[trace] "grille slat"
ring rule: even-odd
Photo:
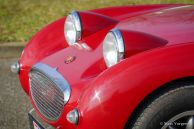
[[[54,111],[56,110],[58,110],[60,109],[53,106],[47,104],[49,103],[44,103],[44,105],[48,106],[46,107],[53,110],[52,111],[52,112],[56,113],[58,112]],[[37,102],[39,102],[39,103],[43,100]],[[53,109],[56,109],[54,110]]]
[[[43,109],[45,109],[41,111],[48,114],[48,116],[53,116],[50,114],[54,114],[54,112],[50,113],[52,112],[48,112],[47,106],[46,108],[45,105],[41,104],[39,101],[35,100],[36,103],[40,105],[39,106]]]
[[[40,63],[36,64],[31,70],[29,74],[30,80],[30,87],[31,95],[35,105],[41,114],[45,117],[50,120],[57,120],[60,116],[62,113],[64,106],[67,102],[70,96],[70,89],[68,84],[64,79],[56,70],[52,68],[47,65]],[[67,93],[67,95],[63,95],[66,93]]]
[[[59,108],[55,106],[59,104],[51,103],[50,105],[49,101],[42,97],[38,97],[40,98],[40,101],[45,101],[43,102],[49,105],[49,106],[53,108],[53,109],[57,108]],[[34,95],[39,96],[40,96],[38,93],[34,92]],[[63,104],[64,103],[60,103],[61,107]],[[55,104],[55,105],[54,106],[54,104]]]
[[[40,101],[35,100],[36,103],[40,105],[39,106],[43,109],[45,109],[41,111],[46,114],[50,117],[53,117],[51,116],[55,115],[57,114],[52,111],[49,112],[49,111],[44,105],[39,102]]]
[[[41,75],[41,73],[32,71],[30,74],[32,75],[30,77],[31,87],[32,96],[34,100],[36,105],[40,112],[46,116],[48,118],[56,119],[61,113],[62,108],[63,110],[63,102],[59,101],[58,100],[58,99],[52,99],[54,98],[49,99],[51,92],[53,92],[53,89],[58,86],[52,85],[50,85],[54,83],[50,82],[52,80],[48,80],[46,76],[45,78],[45,75]],[[54,91],[56,92],[51,95],[55,97],[57,96],[61,93],[55,91],[58,91],[58,89]],[[57,109],[56,105],[60,106]],[[48,93],[47,94],[47,89],[50,92]],[[61,100],[63,100],[63,98],[59,99]],[[60,105],[56,104],[59,103],[60,103]],[[47,84],[50,83],[49,85]],[[54,94],[55,94],[55,96],[53,95]]]
[[[58,96],[56,96],[61,104],[63,104],[63,100]],[[35,87],[32,87],[37,94],[38,93],[40,96],[39,92],[37,92],[37,90],[41,90]],[[48,98],[45,98],[45,97],[46,96],[41,96],[44,97],[44,99],[47,99],[45,100],[49,101]],[[57,104],[55,100],[54,102],[56,104]],[[32,83],[33,83],[33,82],[32,81]],[[35,83],[35,85],[36,85],[36,84]]]
[[[42,101],[40,102],[44,101],[45,105],[47,105],[49,108],[50,110],[52,108],[52,112],[58,113],[54,110],[53,109],[58,109],[59,111],[59,107],[56,107],[56,105],[52,103],[51,105],[48,101],[48,100],[45,99],[41,97],[38,98],[41,100],[37,102],[41,103],[39,102]],[[40,95],[35,92],[34,93],[34,94],[34,95],[38,96]],[[63,104],[60,105],[63,106]]]

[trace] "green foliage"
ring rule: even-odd
[[[28,41],[31,36],[41,28],[47,24],[57,19],[66,15],[72,10],[85,10],[104,7],[115,6],[125,5],[138,4],[149,4],[170,3],[189,3],[193,4],[194,2],[193,0],[151,0],[153,1],[147,0],[0,0],[0,42],[18,41],[23,42]]]

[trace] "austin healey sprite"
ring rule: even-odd
[[[66,17],[64,17],[48,25],[35,34],[24,49],[18,62],[11,66],[11,70],[19,75],[19,79],[24,90],[29,97],[33,107],[29,114],[31,128],[36,129],[56,128],[57,129],[160,129],[194,129],[194,5],[172,4],[163,4],[159,5],[145,5],[114,7],[98,9],[86,11],[73,11]]]

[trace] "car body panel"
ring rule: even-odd
[[[63,26],[65,19],[66,18],[62,18],[45,27],[41,30],[34,36],[32,38],[26,46],[23,51],[19,60],[21,69],[19,78],[23,88],[26,93],[29,94],[29,90],[28,73],[30,69],[32,66],[33,65],[42,59],[56,52],[57,51],[62,49],[68,46],[64,38],[64,31]]]
[[[187,6],[175,7],[170,9],[166,9],[152,13],[147,14],[138,16],[133,18],[129,18],[120,22],[119,23],[116,27],[116,28],[123,29],[131,30],[135,31],[142,32],[157,36],[168,40],[169,44],[174,44],[192,42],[194,39],[193,35],[194,31],[194,10],[193,5],[185,5]]]
[[[93,12],[110,17],[111,17],[117,20],[121,21],[131,17],[135,17],[141,15],[142,15],[153,12],[159,11],[164,9],[177,7],[179,6],[183,6],[183,4],[155,4],[151,5],[140,5],[126,6],[112,7],[108,8],[104,8],[92,10],[89,11]]]
[[[134,56],[123,61],[117,65],[112,67],[113,68],[108,69],[90,84],[80,100],[78,108],[81,115],[81,119],[79,125],[78,124],[79,129],[85,129],[83,128],[92,129],[96,128],[105,129],[109,128],[114,129],[120,129],[124,128],[125,124],[130,116],[138,105],[144,98],[163,85],[174,80],[181,78],[194,76],[194,56],[193,52],[194,48],[194,43],[189,43],[187,44],[179,45],[163,48],[159,48],[152,51],[148,51]],[[85,123],[90,123],[86,125]]]
[[[39,115],[48,123],[57,128],[66,129],[100,129],[122,129],[130,116],[134,110],[143,99],[155,90],[170,81],[185,77],[194,76],[194,56],[193,52],[194,48],[194,18],[194,7],[190,5],[152,5],[148,6],[134,6],[118,7],[93,10],[86,12],[80,12],[80,15],[84,31],[82,39],[72,46],[68,46],[64,36],[64,24],[65,18],[60,19],[44,28],[33,37],[24,50],[19,61],[21,65],[21,70],[19,76],[23,88],[30,97],[34,108]],[[36,108],[29,91],[29,80],[28,73],[32,66],[38,62],[44,63],[54,68],[65,78],[70,85],[72,93],[69,101],[64,107],[64,111],[61,116],[57,121],[49,121],[41,115],[41,114]],[[113,28],[117,28],[121,31],[125,45],[125,58],[121,62],[110,68],[106,67],[103,57],[102,43],[107,33]],[[79,124],[77,126],[69,123],[66,119],[66,114],[75,108],[77,108],[80,114]],[[69,57],[75,59],[66,64],[65,62]],[[99,24],[101,20],[105,24]],[[175,15],[177,11],[179,15]],[[182,20],[178,18],[183,17]]]
[[[190,77],[194,76],[194,56],[193,52],[194,48],[194,43],[186,43],[188,44],[183,44],[161,48],[157,48],[154,50],[149,50],[124,60],[117,65],[105,70],[98,76],[90,79],[86,81],[85,79],[81,82],[79,81],[81,76],[76,74],[77,78],[78,80],[71,79],[67,73],[71,71],[74,73],[79,73],[80,69],[74,70],[68,68],[73,66],[66,67],[64,66],[59,66],[62,68],[57,70],[67,79],[71,86],[73,92],[73,96],[68,103],[64,108],[64,112],[60,118],[57,122],[53,122],[49,121],[42,117],[46,121],[52,125],[57,127],[60,125],[62,129],[68,128],[69,129],[77,128],[82,129],[86,128],[91,129],[96,128],[107,129],[105,128],[118,129],[122,129],[130,116],[141,101],[155,90],[159,88],[167,83],[180,78]],[[78,126],[71,125],[64,119],[66,114],[69,111],[73,109],[73,107],[77,107],[80,113],[80,118]],[[50,64],[48,59],[41,61],[44,63]],[[61,65],[60,62],[51,66],[54,67]],[[79,68],[83,68],[87,66],[81,66]],[[179,61],[176,57],[179,56]]]
[[[82,36],[82,40],[86,37],[87,37],[97,32],[106,28],[117,24],[118,22],[119,21],[114,19],[114,18],[103,15],[89,11],[81,11],[83,12],[79,12],[79,16],[81,17],[82,27],[82,32],[83,30]],[[90,44],[90,46],[96,45],[96,43],[92,43],[94,44]],[[88,19],[92,19],[93,20],[88,20]]]

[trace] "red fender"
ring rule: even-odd
[[[19,61],[21,65],[20,75],[19,78],[24,90],[28,95],[29,93],[28,78],[28,72],[32,65],[38,62],[48,56],[62,49],[67,47],[67,43],[64,37],[64,27],[65,17],[63,18],[58,20],[48,25],[38,32],[29,42],[23,51],[21,57]],[[97,32],[104,36],[104,33],[100,33],[101,31],[105,31],[101,28],[105,27],[107,30],[106,32],[115,26],[118,21],[119,20],[123,20],[121,19],[126,18],[125,13],[128,14],[129,10],[131,12],[129,16],[127,17],[130,17],[138,15],[145,13],[152,12],[163,9],[171,7],[175,7],[179,5],[178,4],[176,5],[161,5],[139,6],[134,6],[118,7],[106,9],[96,10],[92,10],[89,12],[80,12],[80,14],[83,26],[83,30],[84,30],[82,42],[88,41],[88,45],[93,48],[97,47],[98,44],[93,44],[93,42],[90,45],[90,41],[93,41],[93,34],[97,33]],[[122,13],[124,17],[119,17]],[[92,19],[93,21],[92,22],[87,19]],[[100,21],[104,21],[102,23],[98,22]],[[115,11],[116,10],[120,9],[119,10],[121,11]],[[115,13],[111,13],[114,11]],[[97,40],[99,40],[98,37]],[[95,14],[98,13],[100,14]]]
[[[103,72],[100,76],[91,83],[85,91],[81,98],[79,102],[78,110],[80,111],[80,120],[78,125],[79,129],[90,129],[94,128],[105,129],[123,129],[129,117],[141,101],[155,90],[170,81],[185,77],[194,76],[194,43],[189,43],[187,44],[183,44],[154,49],[149,51],[143,52],[127,59],[112,67]],[[87,125],[87,127],[84,126]]]
[[[27,94],[29,94],[28,77],[28,72],[32,65],[36,63],[42,59],[66,47],[67,47],[67,42],[65,41],[64,34],[64,24],[65,18],[62,18],[48,25],[41,30],[32,38],[24,49],[21,56],[19,60],[21,67],[20,74],[19,78],[24,90]]]

